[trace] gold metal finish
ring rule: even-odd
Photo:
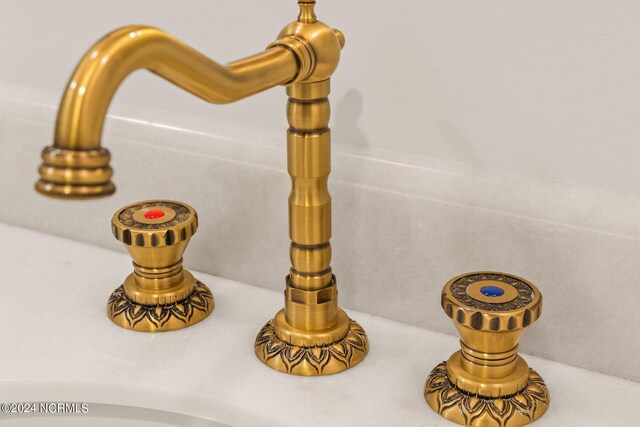
[[[287,133],[288,169],[292,183],[289,205],[290,258],[292,266],[286,279],[285,306],[260,332],[255,342],[255,351],[258,358],[270,367],[279,371],[299,375],[319,375],[336,373],[352,367],[363,360],[368,351],[368,341],[363,329],[338,307],[336,279],[331,270],[331,200],[327,185],[330,172],[330,151],[331,133],[329,128],[330,108],[328,97],[330,93],[330,77],[337,67],[345,36],[317,20],[314,11],[315,1],[300,1],[300,14],[298,20],[288,25],[280,34],[278,43],[306,52],[303,56],[307,62],[312,64],[310,71],[303,79],[288,86],[287,118],[290,126]]]
[[[364,330],[338,307],[336,279],[331,270],[331,200],[327,186],[330,169],[329,93],[331,76],[337,67],[345,40],[344,34],[317,20],[314,0],[299,0],[299,18],[286,26],[264,52],[225,66],[220,65],[158,29],[142,26],[125,27],[115,31],[96,43],[80,62],[68,84],[59,109],[53,146],[43,150],[37,191],[48,196],[63,198],[94,198],[114,193],[109,152],[101,146],[102,127],[109,104],[120,83],[134,70],[145,68],[199,97],[213,103],[229,103],[278,85],[286,85],[289,98],[287,109],[289,128],[287,135],[288,169],[292,182],[289,209],[291,270],[286,279],[285,308],[261,330],[255,344],[255,353],[265,364],[279,371],[302,375],[318,375],[339,372],[363,361],[369,348]],[[161,269],[144,270],[140,265],[157,266],[157,258],[151,257],[154,263],[135,265],[136,272],[113,297],[114,302],[124,299],[134,304],[162,304],[184,295],[185,291],[173,282],[174,264],[163,264]],[[156,282],[165,284],[152,297],[141,283],[150,273]],[[134,258],[143,254],[133,239],[127,246]]]
[[[197,215],[194,209],[183,203],[172,201],[145,201],[126,206],[117,211],[112,219],[112,231],[114,236],[124,244],[133,259],[134,272],[127,277],[123,285],[114,291],[108,302],[108,315],[113,322],[124,328],[144,332],[160,332],[185,328],[206,318],[214,310],[214,301],[210,290],[203,284],[195,279],[191,273],[182,267],[182,256],[190,239],[197,230],[198,222]]]
[[[542,416],[549,406],[549,393],[543,380],[517,353],[519,340],[527,328],[541,316],[542,297],[536,286],[520,277],[494,272],[476,272],[459,276],[449,281],[443,289],[441,304],[447,315],[452,318],[461,338],[461,350],[453,354],[448,361],[440,364],[433,369],[425,385],[424,396],[430,407],[444,417],[459,424],[477,427],[514,427],[529,424]]]
[[[95,44],[85,55],[77,67],[68,83],[58,111],[53,146],[45,148],[42,154],[43,163],[39,170],[41,178],[36,185],[37,190],[46,195],[65,198],[86,198],[106,196],[114,192],[115,188],[111,181],[112,171],[109,165],[109,152],[101,147],[101,136],[105,117],[112,98],[122,81],[135,70],[145,68],[208,102],[222,104],[232,102],[281,84],[294,80],[299,71],[296,57],[288,48],[277,46],[255,55],[232,63],[225,67],[220,65],[164,32],[155,28],[143,26],[129,26],[114,31]]]

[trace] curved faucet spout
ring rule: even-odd
[[[96,43],[85,55],[76,68],[67,86],[58,112],[53,146],[45,148],[42,155],[43,163],[39,170],[41,177],[35,188],[43,194],[56,197],[98,197],[111,194],[115,189],[110,179],[112,174],[108,151],[101,147],[101,136],[104,122],[111,99],[123,80],[135,70],[145,68],[206,101],[219,104],[230,103],[278,85],[289,83],[295,79],[299,71],[298,58],[289,48],[277,45],[255,55],[223,66],[215,62],[161,30],[146,26],[127,26],[112,32]]]
[[[297,68],[295,56],[287,49],[275,48],[225,66],[220,65],[166,33],[156,28],[141,26],[129,26],[114,31],[99,41],[88,51],[75,70],[67,86],[59,109],[54,142],[56,146],[73,149],[95,149],[100,147],[100,137],[105,116],[112,97],[123,80],[135,70],[145,68],[208,102],[217,103],[229,103],[291,80],[296,76]]]

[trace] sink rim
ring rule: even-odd
[[[23,379],[0,379],[0,401],[4,403],[21,402],[76,402],[89,404],[89,416],[91,412],[91,404],[102,404],[154,410],[237,426],[250,425],[295,427],[304,425],[297,422],[255,409],[250,406],[192,391],[158,385],[127,382],[84,380],[65,378],[28,378]],[[10,419],[0,416],[0,421]],[[20,417],[29,415],[23,413]]]

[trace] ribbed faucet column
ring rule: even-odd
[[[278,371],[296,375],[312,376],[334,374],[350,368],[361,362],[368,352],[368,339],[362,327],[338,307],[336,281],[331,268],[331,198],[327,187],[331,166],[331,134],[329,129],[330,107],[328,98],[330,91],[330,79],[338,64],[345,39],[343,33],[317,20],[314,10],[315,0],[297,0],[301,11],[297,20],[288,24],[278,35],[278,41],[270,47],[283,47],[295,53],[299,69],[295,78],[285,84],[288,96],[287,115],[289,126],[287,133],[288,170],[293,185],[289,199],[289,220],[291,269],[286,278],[285,305],[258,333],[254,347],[256,356],[269,367]]]
[[[288,99],[287,114],[289,128],[287,136],[288,150],[288,169],[292,182],[292,189],[289,199],[289,224],[291,243],[290,254],[292,265],[287,281],[285,308],[287,322],[297,328],[308,330],[326,329],[336,324],[338,311],[336,284],[330,267],[331,255],[331,200],[327,185],[330,172],[330,131],[329,127],[330,107],[328,97],[330,90],[330,80],[318,82],[292,85],[287,88]]]

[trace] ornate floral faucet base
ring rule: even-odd
[[[113,292],[108,301],[107,313],[110,319],[116,324],[126,329],[143,332],[162,332],[182,329],[199,322],[206,318],[213,310],[215,305],[212,293],[207,286],[195,280],[193,292],[187,297],[174,303],[158,305],[145,305],[134,302],[128,298],[122,285]]]
[[[543,380],[534,370],[530,369],[528,383],[525,389],[514,395],[498,398],[486,398],[465,393],[450,382],[447,372],[447,361],[436,366],[431,372],[426,381],[424,392],[424,396],[429,406],[440,415],[449,420],[462,425],[474,427],[514,427],[526,425],[540,418],[547,411],[549,404],[549,395],[547,387]]]
[[[255,353],[259,360],[271,368],[281,372],[295,375],[310,376],[328,375],[341,372],[354,366],[361,362],[367,354],[369,348],[367,335],[362,327],[355,321],[347,317],[346,313],[340,310],[339,318],[343,321],[346,332],[340,339],[328,343],[308,346],[292,344],[281,339],[276,325],[284,320],[284,311],[279,312],[275,319],[268,322],[260,331],[255,342]],[[315,340],[322,339],[328,335],[327,331],[307,331],[304,340],[311,342]],[[341,329],[342,325],[335,328],[337,330]]]

